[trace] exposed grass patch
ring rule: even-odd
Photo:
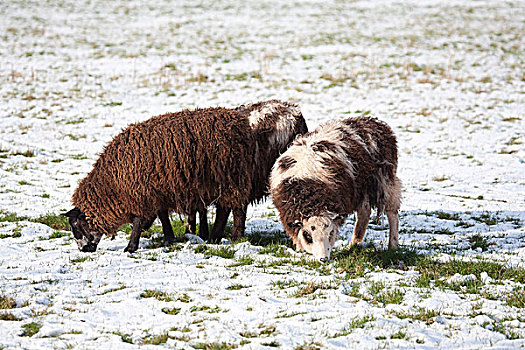
[[[130,334],[124,334],[119,331],[117,332],[113,332],[113,334],[114,334],[121,337],[122,342],[132,344],[133,342]]]
[[[49,239],[53,239],[65,237],[72,235],[68,232],[64,231],[55,231],[47,238]]]
[[[40,323],[36,322],[31,322],[31,323],[23,325],[22,326],[23,331],[21,335],[22,336],[27,337],[31,337],[37,333],[38,333],[42,326]]]
[[[16,300],[12,298],[2,294],[1,296],[0,294],[0,309],[12,309],[16,307]]]
[[[376,318],[372,316],[367,315],[362,318],[356,318],[351,321],[347,326],[340,331],[331,336],[328,337],[331,338],[335,338],[339,337],[346,336],[352,333],[354,329],[361,328],[365,328],[366,323],[371,322],[376,320]]]
[[[105,291],[98,295],[104,295],[114,292],[122,290],[126,288],[126,286],[125,285],[121,285],[121,286],[110,289]]]
[[[228,290],[239,290],[245,288],[249,288],[252,286],[245,286],[241,284],[234,284],[229,286],[225,289]]]
[[[140,298],[154,298],[160,301],[164,301],[166,302],[173,301],[173,297],[169,294],[161,291],[155,290],[146,290],[140,294]]]
[[[70,262],[73,264],[81,263],[87,261],[91,261],[94,259],[90,256],[86,256],[88,255],[80,257],[74,259],[70,259]]]
[[[174,307],[172,308],[164,307],[166,308],[162,308],[161,311],[166,314],[172,315],[176,315],[180,313],[181,309],[182,308],[178,308]]]
[[[525,308],[525,286],[519,286],[514,288],[512,292],[508,294],[506,300],[506,304],[513,307],[524,308]]]
[[[383,250],[373,247],[363,248],[357,245],[352,247],[334,251],[333,255],[335,268],[340,272],[346,271],[351,278],[362,277],[367,271],[372,270],[378,267],[382,269],[395,268],[399,268],[404,269],[408,266],[416,265],[424,256],[412,249],[401,247],[395,250]]]
[[[310,343],[305,343],[301,345],[296,346],[294,349],[295,350],[321,350],[322,344],[317,342],[308,342]]]
[[[70,230],[70,226],[69,224],[68,217],[61,215],[50,214],[46,214],[46,215],[41,216],[34,220],[34,222],[41,223],[46,225],[56,230]]]
[[[255,71],[251,72],[245,72],[238,74],[226,74],[226,79],[228,80],[241,81],[247,81],[253,79],[262,80],[262,75],[258,72]]]
[[[11,222],[26,221],[30,219],[26,216],[18,216],[17,214],[13,213],[1,213],[0,218],[0,222]]]
[[[295,297],[303,297],[314,293],[318,290],[323,289],[335,289],[338,287],[334,284],[322,282],[318,283],[314,282],[308,282],[306,286],[300,288],[292,295]]]
[[[164,334],[156,335],[152,335],[147,337],[142,340],[143,344],[157,345],[166,343],[169,338],[167,333],[162,333]]]
[[[256,231],[250,233],[245,236],[245,239],[251,243],[252,245],[261,246],[265,247],[271,245],[283,245],[288,247],[292,247],[292,242],[290,238],[282,231],[274,231],[270,232],[260,231]]]
[[[223,342],[221,343],[199,343],[191,345],[194,349],[211,350],[227,350],[236,349],[238,346],[234,344],[231,344]]]
[[[507,267],[499,263],[485,260],[469,261],[464,261],[456,259],[452,259],[446,262],[439,262],[427,257],[419,261],[416,266],[416,270],[420,272],[418,280],[418,287],[430,287],[430,281],[435,281],[437,286],[448,286],[447,282],[442,280],[441,277],[450,277],[457,273],[464,275],[474,274],[477,279],[471,283],[480,284],[479,280],[482,272],[486,272],[491,278],[498,280],[513,280],[520,283],[525,283],[525,268],[521,267]]]
[[[3,321],[20,321],[23,319],[18,317],[17,317],[10,313],[0,313],[0,320]]]
[[[204,305],[205,306],[192,306],[189,311],[192,312],[201,312],[203,311],[211,314],[212,313],[226,312],[230,310],[224,310],[222,309],[218,306],[212,307]]]
[[[232,248],[228,246],[221,246],[216,248],[212,247],[207,247],[207,248],[204,253],[205,257],[216,256],[221,257],[227,259],[233,259],[235,254],[235,250]]]
[[[476,250],[474,249],[481,248],[483,252],[484,251],[488,250],[489,244],[488,240],[487,238],[480,235],[474,235],[469,238],[469,242],[471,243],[471,249]]]
[[[272,255],[278,258],[286,258],[291,257],[291,253],[288,252],[286,247],[282,245],[273,243],[271,243],[266,246],[257,253],[262,254],[267,254]]]
[[[230,267],[235,267],[242,266],[251,265],[254,263],[254,259],[250,256],[249,255],[246,255],[239,257],[234,264],[230,265]]]

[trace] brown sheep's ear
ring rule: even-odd
[[[303,227],[301,226],[303,226],[301,221],[296,220],[295,222],[291,223],[287,223],[287,226],[292,229],[299,229]]]
[[[80,209],[76,207],[71,210],[65,213],[61,214],[60,215],[68,217],[72,217],[75,218],[79,217],[82,213]]]

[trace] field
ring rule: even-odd
[[[190,349],[302,349],[463,348],[504,349],[525,347],[525,1],[517,1],[255,1],[39,1],[0,1],[0,349],[104,349],[165,348]],[[331,262],[323,265],[292,249],[270,200],[249,209],[246,239],[235,244],[207,245],[185,238],[178,214],[171,217],[181,242],[169,248],[160,247],[159,224],[143,235],[140,249],[134,254],[123,253],[129,238],[129,226],[122,227],[115,240],[103,238],[96,253],[80,253],[65,220],[59,214],[71,208],[70,198],[80,179],[88,173],[104,146],[127,125],[159,114],[197,107],[238,105],[273,98],[298,102],[310,129],[329,119],[372,114],[390,124],[399,138],[399,176],[403,182],[403,203],[400,215],[400,250],[386,251],[387,219],[375,217],[362,246],[348,248],[355,218],[351,216],[342,228]]]

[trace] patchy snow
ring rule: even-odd
[[[523,268],[525,261],[525,152],[524,1],[297,1],[291,2],[222,0],[207,4],[197,1],[93,1],[64,2],[4,1],[0,5],[0,218],[10,213],[30,219],[0,222],[0,297],[11,298],[17,305],[0,312],[0,348],[149,348],[148,342],[175,348],[190,348],[223,342],[239,348],[330,349],[399,347],[404,348],[506,348],[525,347],[525,313],[520,297],[524,282],[516,277],[497,278],[491,270],[478,273],[451,271],[427,287],[417,284],[421,274],[406,262],[354,276],[331,263],[324,268],[308,268],[308,256],[285,249],[278,254],[260,254],[263,248],[246,243],[234,245],[234,259],[206,256],[191,243],[181,244],[174,250],[148,248],[149,240],[144,238],[137,254],[125,254],[126,236],[103,240],[95,254],[80,253],[70,235],[31,221],[40,216],[70,210],[70,198],[79,180],[88,173],[104,145],[127,125],[159,114],[193,107],[228,106],[275,98],[298,103],[311,129],[330,119],[369,114],[383,119],[393,127],[400,143],[399,175],[403,183],[400,243],[443,263],[453,261],[492,261],[509,268]],[[283,230],[270,200],[250,208],[247,234]],[[368,230],[364,247],[385,247],[388,229],[386,223],[375,222]],[[382,303],[373,288],[404,293],[397,303]],[[349,218],[336,245],[341,251],[350,238],[354,220]],[[169,301],[140,296],[150,289],[170,294]],[[30,337],[22,333],[32,322],[42,326]],[[509,302],[514,290],[518,302]],[[248,256],[254,261],[240,264]],[[470,293],[474,285],[481,293]]]

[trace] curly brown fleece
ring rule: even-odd
[[[253,168],[255,141],[247,118],[240,113],[227,108],[207,108],[165,114],[129,126],[113,139],[105,148],[89,174],[80,183],[73,196],[73,204],[84,213],[91,229],[110,235],[114,234],[121,225],[131,222],[134,217],[154,218],[160,210],[168,210],[186,214],[215,202],[228,209],[243,208],[249,201],[251,186],[249,175]]]

